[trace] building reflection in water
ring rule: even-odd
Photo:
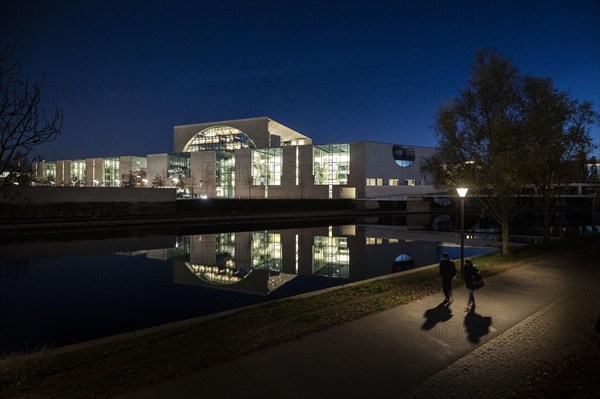
[[[317,227],[288,230],[278,230],[208,234],[179,237],[175,248],[148,251],[147,257],[173,261],[174,279],[175,283],[207,287],[261,295],[268,295],[299,276],[308,276],[315,279],[337,279],[341,283],[363,280],[438,262],[442,253],[455,244],[444,244],[437,241],[428,241],[408,239],[412,233],[399,226],[350,225]]]

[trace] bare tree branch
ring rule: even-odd
[[[55,140],[59,135],[63,119],[62,111],[57,108],[47,113],[42,103],[42,95],[43,80],[39,82],[31,81],[29,77],[23,80],[19,78],[21,67],[18,60],[11,61],[15,48],[0,50],[0,177],[16,166],[15,162],[19,159],[26,158],[30,151],[41,144]],[[5,187],[6,179],[0,182],[0,189]]]

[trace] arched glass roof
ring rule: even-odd
[[[232,152],[238,149],[247,148],[257,148],[248,135],[236,128],[228,126],[214,126],[203,130],[195,135],[184,147],[183,152],[213,151],[228,152]]]

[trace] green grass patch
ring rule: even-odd
[[[42,351],[27,355],[13,355],[0,359],[0,398],[104,398],[151,385],[235,358],[324,329],[350,321],[431,295],[441,293],[437,268],[429,268],[360,284],[350,285],[316,295],[286,299],[264,304],[218,318],[183,327],[174,328],[112,343],[95,346],[75,352],[51,355],[51,351]],[[475,262],[486,277],[551,256],[557,251],[571,250],[598,244],[600,236],[596,235],[521,248],[508,258],[495,254],[478,257]]]

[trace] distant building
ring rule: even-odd
[[[178,187],[179,191],[192,196],[230,198],[342,198],[399,200],[434,192],[432,176],[422,173],[420,168],[423,160],[433,154],[435,148],[370,142],[337,143],[314,145],[311,138],[266,117],[261,117],[178,126],[174,127],[174,153],[148,154],[144,157],[125,156],[110,158],[97,158],[36,163],[34,167],[38,181],[43,184],[82,186],[117,187],[132,179],[139,187]]]

